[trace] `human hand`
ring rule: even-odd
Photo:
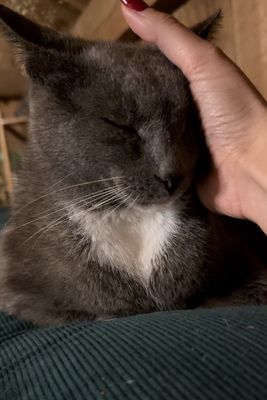
[[[131,28],[143,39],[156,44],[163,53],[176,65],[180,68],[189,81],[192,92],[199,109],[207,141],[213,160],[213,168],[208,177],[199,184],[198,191],[202,201],[209,209],[234,217],[252,219],[267,231],[267,217],[265,221],[258,214],[266,215],[267,171],[267,164],[265,154],[267,150],[267,107],[265,101],[237,66],[212,44],[201,38],[185,27],[172,17],[149,8],[140,0],[122,0],[122,10],[126,20]]]

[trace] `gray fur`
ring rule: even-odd
[[[19,50],[24,67],[30,79],[30,140],[24,155],[14,194],[11,219],[2,236],[2,252],[0,274],[0,307],[10,313],[40,325],[55,324],[84,319],[92,320],[197,306],[209,295],[230,293],[243,282],[251,277],[251,263],[240,261],[240,250],[221,237],[227,225],[223,219],[211,215],[201,206],[193,189],[197,171],[204,170],[203,158],[207,154],[196,109],[191,96],[188,83],[180,71],[174,66],[153,46],[144,44],[127,44],[100,42],[93,43],[61,35],[32,23],[0,5],[0,13],[6,33]],[[262,278],[260,293],[253,302],[265,302],[267,282]],[[242,302],[248,302],[248,297],[242,295]],[[94,195],[85,202],[83,196]],[[203,33],[208,34],[207,22]],[[262,272],[262,262],[258,269]]]

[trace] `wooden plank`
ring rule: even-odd
[[[28,123],[28,118],[26,117],[14,117],[12,118],[0,118],[0,125],[4,126],[8,125],[12,125]]]
[[[108,5],[105,0],[91,0],[88,6],[80,17],[76,22],[71,32],[75,35],[90,39],[96,39],[95,34],[100,27],[105,23],[105,21],[109,19],[110,15],[116,11],[113,11],[119,8],[118,1],[116,0],[109,0]]]
[[[267,100],[267,18],[267,0],[232,0],[234,22],[235,38],[237,46],[237,63]]]
[[[188,2],[190,0],[167,0],[169,1],[163,0],[157,0],[155,4],[154,3],[154,8],[162,12],[171,14],[176,10]]]
[[[27,91],[28,84],[27,83],[27,78],[23,77],[19,70],[13,67],[2,69],[0,66],[0,98],[19,98],[25,95]]]
[[[50,26],[59,30],[69,30],[73,25],[89,1],[87,0],[34,0],[1,0],[2,3],[30,18],[42,24]],[[11,98],[23,96],[26,91],[26,82],[15,67],[16,63],[14,59],[13,54],[7,41],[1,36],[0,39],[0,97],[5,98]]]
[[[88,5],[90,1],[91,0],[65,0],[65,4],[74,8],[80,12],[81,13]],[[63,5],[64,5],[63,1],[62,4]]]
[[[235,61],[236,59],[236,46],[234,30],[234,24],[232,10],[232,0],[191,0],[174,13],[174,16],[187,26],[192,26],[208,17],[218,9],[221,9],[223,14],[223,20],[221,25],[221,29],[218,30],[217,38],[215,41],[218,46],[222,48],[229,57]],[[241,0],[242,4],[245,3]]]
[[[92,0],[75,25],[72,31],[75,35],[84,37],[91,40],[114,40],[118,39],[124,41],[128,41],[137,40],[136,35],[128,29],[127,25],[122,16],[118,0],[109,0],[108,5],[106,0]],[[212,13],[218,8],[222,8],[225,15],[224,24],[225,28],[222,32],[219,45],[223,44],[224,49],[229,56],[235,59],[235,46],[232,35],[233,29],[231,7],[231,0],[167,0],[150,0],[146,2],[162,12],[172,13],[175,11],[174,15],[181,19],[182,22],[189,26],[205,18]]]
[[[12,134],[14,138],[15,137],[18,140],[22,142],[27,142],[27,137],[12,126],[10,125],[6,125],[5,127],[6,131],[7,131]]]
[[[191,0],[189,3],[179,9],[174,15],[187,26],[191,26],[213,13],[217,8],[221,8],[224,16],[221,28],[218,33],[218,40],[215,42],[224,50],[227,55],[237,63],[264,96],[267,98],[267,26],[266,22],[267,18],[267,1],[257,0]]]
[[[128,28],[128,27],[122,15],[120,2],[117,0],[109,0],[108,2],[105,0],[91,0],[88,6],[83,13],[74,26],[72,32],[74,35],[83,37],[92,40],[115,40],[121,36]],[[156,0],[148,0],[146,4],[153,5]]]
[[[100,39],[105,40],[116,40],[118,39],[124,41],[137,40],[137,36],[133,32],[129,30],[127,25],[122,15],[119,0],[109,0],[108,4],[105,0],[91,0],[89,5],[73,27],[72,32],[75,35],[80,36],[92,40],[96,40]],[[154,7],[159,10],[164,12],[171,13],[180,6],[189,0],[148,0],[147,4]]]
[[[153,6],[153,7],[159,11],[171,14],[180,7],[189,1],[190,0],[167,0],[169,1],[161,0],[157,0]],[[120,41],[135,41],[139,40],[139,38],[134,32],[129,29],[127,29],[119,38]]]
[[[61,30],[65,30],[71,27],[82,11],[88,4],[88,0],[27,0],[1,0],[1,3],[26,16],[38,22]]]

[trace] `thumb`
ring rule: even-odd
[[[215,48],[212,44],[198,36],[179,22],[172,16],[157,11],[147,6],[140,0],[122,0],[122,11],[128,24],[133,31],[144,40],[156,44],[163,53],[176,65],[180,68],[189,81],[193,80],[195,74],[198,74],[200,68],[202,71],[206,66],[210,64],[211,57],[216,53]],[[134,6],[138,3],[137,10],[144,9],[141,11],[136,11]],[[140,8],[140,3],[144,5]]]

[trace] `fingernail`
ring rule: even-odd
[[[142,0],[121,0],[122,3],[129,8],[134,10],[137,11],[143,11],[148,8],[148,5]]]

